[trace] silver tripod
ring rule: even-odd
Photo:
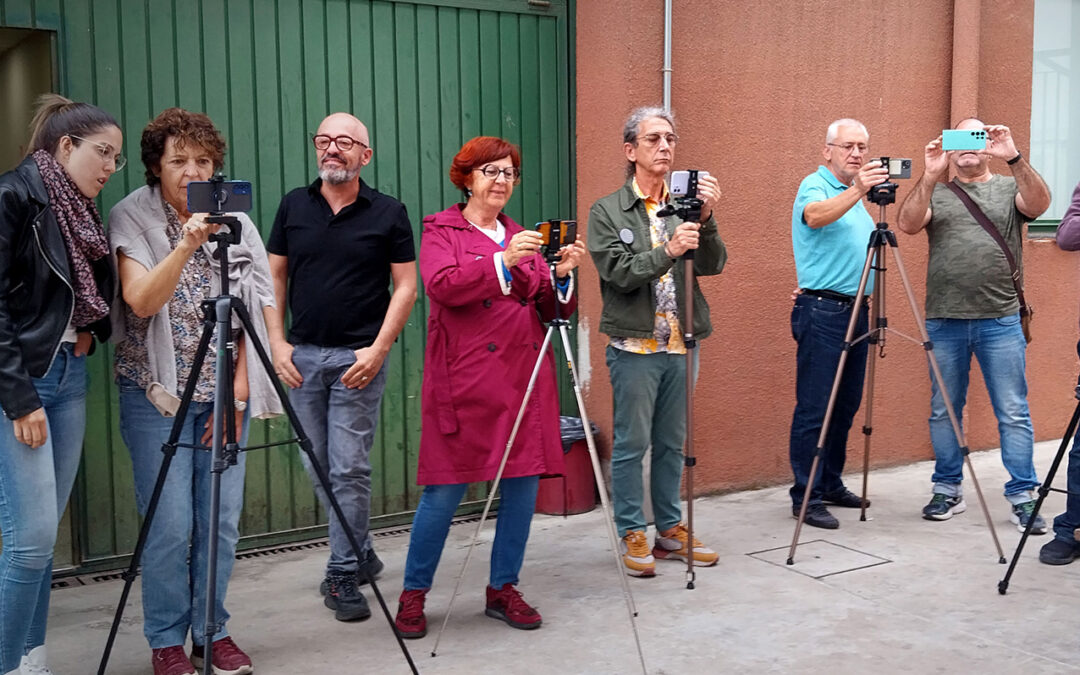
[[[585,406],[569,337],[569,321],[560,317],[561,304],[556,293],[554,299],[556,307],[555,319],[549,323],[543,343],[540,349],[492,486],[489,491],[482,514],[472,537],[443,621],[431,653],[432,657],[436,656],[438,646],[451,614],[453,606],[470,561],[477,540],[488,515],[529,401],[549,347],[555,330],[559,331],[568,368],[572,379],[579,415],[583,425],[594,476],[599,493],[617,574],[620,579],[642,672],[647,673],[645,661],[635,619],[637,612],[624,569],[619,548],[619,539],[617,535],[599,458]]]
[[[949,419],[963,456],[1001,563],[1005,564],[1006,560],[970,458],[965,436],[957,417],[943,379],[923,318],[901,259],[895,235],[888,227],[885,216],[886,206],[895,201],[896,183],[887,182],[870,189],[869,199],[880,206],[879,221],[870,237],[866,258],[844,340],[844,347],[840,357],[788,555],[787,564],[792,565],[827,435],[846,362],[852,347],[865,339],[869,345],[878,345],[879,356],[883,357],[887,333],[892,332],[923,347],[926,352],[931,371],[941,393]],[[886,262],[885,250],[891,248],[921,340],[900,332],[889,326],[885,310]],[[876,358],[870,354],[866,379],[863,472],[860,520],[865,521],[869,458],[871,445],[873,402]],[[864,295],[871,268],[877,271],[871,309],[871,323],[867,333],[853,340],[859,313],[858,303]]]

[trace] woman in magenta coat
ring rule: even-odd
[[[430,304],[422,393],[422,423],[418,483],[425,486],[414,519],[396,625],[403,638],[422,638],[427,632],[423,609],[454,513],[470,483],[494,479],[544,338],[544,322],[574,312],[571,271],[587,253],[583,241],[563,248],[553,271],[540,253],[540,234],[525,230],[502,212],[520,178],[520,154],[516,147],[497,137],[477,137],[464,144],[449,169],[452,183],[467,194],[467,201],[425,218],[419,257],[421,274]],[[547,352],[500,483],[500,504],[491,560],[490,583],[486,590],[486,614],[523,630],[540,627],[541,617],[516,590],[541,474],[563,471],[554,360]]]

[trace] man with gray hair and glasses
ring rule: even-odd
[[[670,197],[664,176],[671,170],[678,138],[672,113],[656,106],[633,110],[623,129],[623,149],[627,161],[625,185],[594,203],[589,216],[588,245],[599,274],[603,306],[599,330],[610,337],[606,358],[612,383],[614,407],[611,481],[615,524],[622,539],[623,561],[629,576],[655,576],[655,558],[687,561],[692,555],[693,565],[715,566],[719,555],[695,539],[692,543],[682,521],[680,491],[686,433],[686,351],[681,307],[685,307],[683,265],[675,263],[689,250],[694,250],[694,273],[699,276],[720,274],[728,257],[713,215],[721,193],[715,177],[701,176],[697,194],[703,201],[701,222],[680,222],[678,218],[657,216]],[[651,445],[650,492],[655,516],[656,536],[651,553],[647,542],[643,498],[642,460]],[[703,340],[711,333],[708,306],[695,282],[692,300],[694,338]]]
[[[290,400],[313,446],[314,456],[328,475],[336,499],[349,522],[341,523],[330,508],[306,455],[302,456],[329,519],[330,556],[321,590],[326,605],[340,621],[368,619],[371,610],[357,586],[384,568],[373,549],[369,531],[371,464],[369,459],[387,375],[387,354],[407,320],[418,293],[412,228],[404,206],[397,200],[375,191],[359,177],[361,170],[373,157],[366,125],[348,113],[334,113],[322,121],[313,140],[320,177],[310,185],[292,190],[282,200],[267,244],[279,315],[268,329],[276,372],[290,389]],[[349,527],[364,550],[357,559],[344,529]],[[292,320],[287,340],[283,329],[286,304],[291,311]]]
[[[839,521],[827,510],[826,504],[859,509],[863,500],[845,487],[841,477],[845,463],[848,432],[861,402],[867,354],[866,340],[852,347],[842,376],[816,477],[809,476],[852,312],[857,311],[856,335],[867,333],[867,299],[873,288],[873,276],[869,278],[863,297],[855,298],[866,258],[868,242],[875,225],[862,200],[870,188],[887,180],[889,171],[876,160],[867,163],[869,135],[863,123],[847,117],[830,123],[822,152],[824,163],[802,181],[794,201],[792,216],[792,240],[799,289],[791,315],[791,333],[797,344],[796,404],[790,432],[789,453],[795,481],[790,491],[793,517],[799,516],[808,481],[813,485],[804,521],[808,525],[828,529],[839,528]]]

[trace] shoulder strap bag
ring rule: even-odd
[[[981,209],[963,189],[954,181],[950,181],[945,184],[961,201],[979,224],[995,241],[1003,252],[1010,267],[1011,279],[1015,289],[1020,306],[1021,325],[1025,339],[1029,344],[1032,339],[1030,328],[1031,319],[1033,315],[1033,308],[1026,303],[1024,292],[1020,279],[1020,275],[1014,255],[999,231]]]

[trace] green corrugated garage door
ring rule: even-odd
[[[208,113],[230,141],[226,172],[256,184],[255,221],[266,236],[281,195],[315,176],[310,135],[328,111],[349,110],[367,122],[376,156],[363,175],[380,190],[402,199],[418,227],[422,215],[440,210],[459,197],[445,176],[450,159],[464,140],[479,134],[501,135],[522,145],[524,178],[507,211],[521,223],[573,214],[570,0],[365,1],[361,0],[0,0],[0,26],[53,31],[60,90],[71,98],[98,103],[121,118],[130,166],[108,184],[100,200],[105,211],[142,182],[137,146],[142,127],[161,109],[175,105]],[[113,565],[134,547],[138,524],[128,458],[118,432],[115,388],[111,384],[111,353],[106,348],[92,358],[93,383],[84,464],[72,503],[73,539],[70,562],[81,569]],[[374,456],[373,512],[379,525],[407,519],[418,498],[415,476],[426,305],[423,295],[391,356],[391,369]],[[294,447],[255,452],[248,457],[243,532],[248,546],[320,534],[324,520]],[[283,421],[256,424],[251,443],[289,437]]]

